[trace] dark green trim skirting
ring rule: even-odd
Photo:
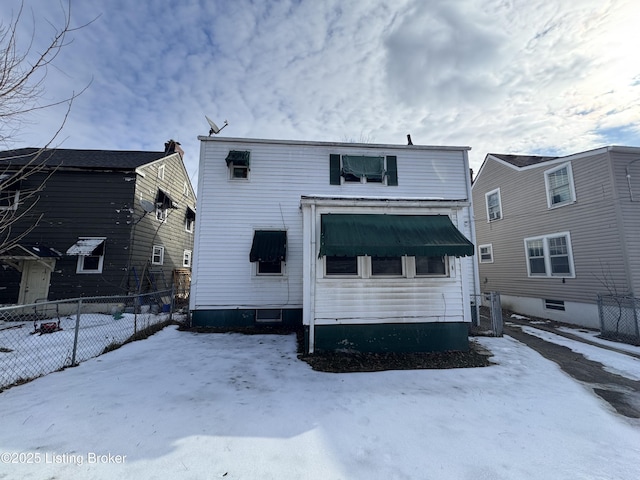
[[[431,352],[454,351],[468,351],[469,347],[468,336],[469,324],[464,322],[441,322],[437,323],[370,324],[315,325],[315,352],[324,351],[392,352]],[[309,327],[305,325],[305,348],[308,352],[309,340]]]
[[[195,327],[250,327],[258,325],[271,325],[298,326],[302,325],[302,309],[282,309],[282,322],[256,322],[256,309],[227,309],[225,310],[197,310],[191,311],[191,325]]]

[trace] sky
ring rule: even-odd
[[[220,134],[231,137],[403,144],[410,133],[414,144],[470,146],[470,165],[477,172],[487,153],[564,155],[609,145],[640,146],[640,3],[635,0],[457,0],[323,0],[159,0],[143,2],[124,0],[71,1],[71,26],[88,25],[70,34],[68,43],[47,71],[41,103],[58,101],[89,87],[75,100],[66,123],[52,144],[65,148],[140,150],[162,150],[168,138],[182,143],[187,169],[196,185],[199,154],[198,135],[208,135],[207,115],[220,126],[230,123]],[[39,51],[63,20],[68,1],[26,0],[18,34],[19,48],[26,49],[33,35],[32,55]],[[45,145],[61,124],[65,108],[44,109],[24,120],[6,148]],[[3,0],[0,20],[6,27],[22,1]]]
[[[476,339],[493,354],[494,365],[482,368],[394,371],[340,374],[317,372],[297,357],[295,335],[202,334],[178,331],[173,325],[145,340],[135,342],[71,368],[51,374],[0,393],[0,474],[7,478],[122,479],[325,479],[428,479],[433,480],[488,479],[628,480],[640,478],[640,422],[619,415],[588,387],[570,378],[554,363],[510,337]],[[640,360],[601,348],[596,357],[613,372],[637,379]],[[558,337],[571,348],[583,344]],[[550,342],[557,335],[544,334]]]

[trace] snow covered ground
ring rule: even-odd
[[[170,327],[148,339],[131,344],[67,370],[57,372],[0,393],[0,479],[56,478],[65,479],[470,479],[640,479],[640,423],[617,415],[586,387],[567,376],[556,365],[510,337],[479,339],[494,355],[495,365],[487,368],[336,374],[316,372],[296,357],[295,337],[287,336],[189,333]]]

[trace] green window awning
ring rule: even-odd
[[[276,231],[258,230],[254,232],[253,242],[250,253],[250,262],[271,262],[282,261],[286,259],[286,243],[287,245],[286,231]]]
[[[376,256],[380,257],[395,256],[469,256],[474,254],[474,246],[453,224],[447,215],[395,215],[373,214],[322,214],[321,219],[321,243],[319,256]]]
[[[238,151],[230,150],[226,158],[226,162],[227,166],[232,163],[236,166],[242,166],[249,167],[250,163],[250,151]]]

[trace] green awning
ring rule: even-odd
[[[238,151],[230,150],[226,158],[226,162],[227,166],[232,163],[236,166],[244,166],[249,167],[250,163],[250,151]]]
[[[250,262],[271,262],[282,261],[286,259],[286,231],[274,231],[258,230],[254,232],[253,242],[250,253]]]
[[[322,214],[321,219],[321,243],[319,256],[404,256],[469,256],[474,254],[474,246],[453,224],[447,215],[395,215],[373,214]]]

